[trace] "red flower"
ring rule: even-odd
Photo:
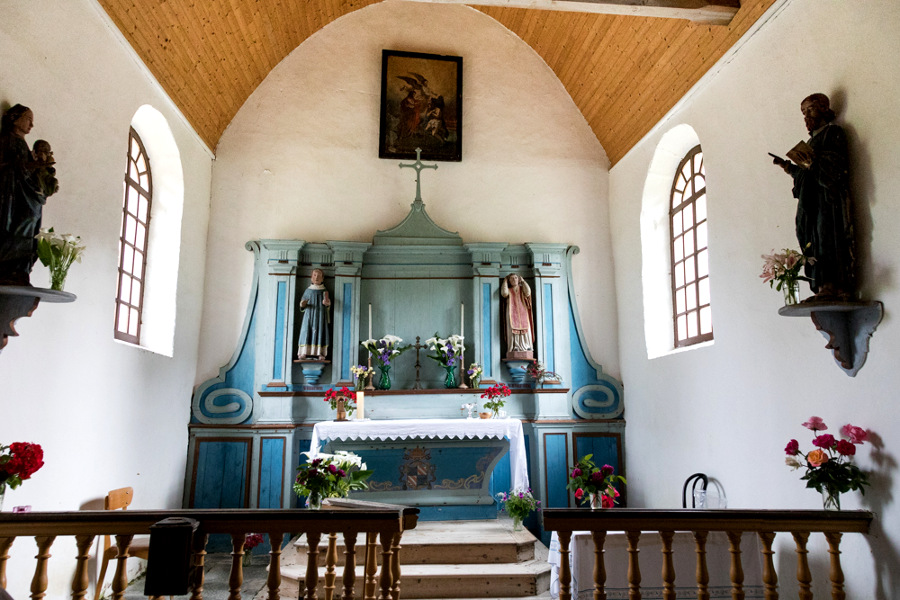
[[[38,444],[15,442],[10,445],[11,458],[2,468],[10,475],[17,475],[22,480],[26,480],[44,465],[42,447]]]
[[[600,471],[596,471],[591,474],[590,480],[593,482],[597,483],[601,482],[604,478],[604,474]]]
[[[785,448],[785,452],[787,455],[794,456],[799,453],[799,442],[795,439],[791,439]]]
[[[847,456],[855,455],[856,450],[855,446],[852,442],[842,439],[837,442],[837,446],[836,448],[839,454]]]
[[[614,470],[614,468],[610,465],[607,464],[602,467],[600,472],[601,472],[604,477],[608,476],[613,474]]]
[[[575,498],[580,501],[583,497],[584,493],[582,489],[578,488],[575,492]]]
[[[823,434],[818,436],[814,439],[812,443],[816,446],[822,448],[829,449],[833,447],[835,443],[835,438],[830,434]]]
[[[602,508],[613,508],[615,504],[615,499],[605,494],[602,494],[601,498],[601,502]]]

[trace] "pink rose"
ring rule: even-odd
[[[802,426],[814,431],[823,431],[828,429],[824,422],[821,418],[816,416],[812,416],[808,421],[803,423]]]
[[[799,444],[797,440],[793,439],[789,441],[789,442],[785,448],[785,454],[792,456],[799,454]]]
[[[615,502],[613,498],[605,494],[601,495],[601,502],[602,508],[614,508]]]
[[[833,447],[835,443],[835,438],[830,434],[823,434],[814,438],[812,443],[816,446],[822,448],[828,449]]]
[[[857,444],[861,444],[867,440],[868,432],[862,428],[848,424],[841,428],[840,433],[849,438],[852,443]]]
[[[818,467],[824,464],[829,461],[827,454],[823,450],[819,449],[814,449],[808,453],[807,460],[812,467]]]
[[[855,455],[856,449],[854,444],[849,441],[841,439],[837,442],[837,446],[836,448],[838,453],[845,456],[850,456]]]
[[[584,493],[582,489],[578,488],[575,492],[575,498],[580,501],[583,497]]]

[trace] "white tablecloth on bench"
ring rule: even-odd
[[[508,439],[510,444],[510,458],[511,488],[516,489],[525,489],[529,487],[529,482],[522,421],[515,419],[399,419],[397,420],[354,420],[342,422],[329,421],[317,423],[313,429],[310,450],[312,458],[317,454],[321,442],[329,440],[400,440],[417,438],[434,439]]]

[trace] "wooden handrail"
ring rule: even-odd
[[[731,559],[730,577],[733,598],[743,598],[743,572],[740,546],[742,533],[756,533],[760,541],[762,557],[762,580],[767,600],[778,599],[778,583],[774,564],[772,544],[776,532],[790,532],[795,541],[797,558],[797,576],[801,600],[812,600],[807,544],[810,533],[823,533],[829,547],[832,597],[836,600],[845,598],[843,587],[844,578],[840,563],[840,542],[843,533],[868,533],[874,515],[867,511],[767,510],[683,510],[625,509],[592,510],[560,508],[548,508],[543,511],[544,530],[558,532],[560,557],[560,600],[571,600],[571,566],[568,554],[573,531],[590,531],[594,546],[594,600],[605,600],[606,573],[603,548],[608,531],[624,531],[627,539],[629,598],[640,598],[641,574],[639,560],[639,542],[642,532],[658,532],[663,554],[662,566],[663,598],[675,600],[675,573],[672,560],[672,540],[675,531],[689,531],[693,533],[697,557],[696,580],[698,598],[708,598],[707,587],[709,580],[706,558],[706,543],[708,532],[720,531],[727,534]]]
[[[306,582],[308,597],[315,598],[318,581],[318,543],[324,534],[331,548],[336,542],[338,532],[343,535],[348,552],[353,552],[358,533],[366,543],[366,581],[376,582],[376,542],[380,539],[381,551],[380,600],[398,599],[400,586],[399,542],[403,532],[416,526],[419,508],[349,500],[339,502],[340,506],[325,504],[322,510],[288,509],[198,509],[0,513],[0,587],[6,587],[6,569],[10,549],[17,537],[34,537],[39,549],[31,589],[33,599],[42,598],[47,590],[49,549],[57,536],[75,536],[78,549],[72,587],[72,599],[84,599],[88,584],[88,553],[96,535],[115,535],[118,552],[112,584],[113,600],[121,600],[127,585],[125,563],[133,536],[150,534],[152,525],[170,517],[189,518],[198,522],[191,559],[192,575],[192,600],[202,600],[203,571],[209,534],[230,534],[232,539],[231,598],[239,598],[243,575],[241,562],[245,537],[250,532],[268,533],[272,545],[267,583],[269,599],[277,599],[281,580],[280,552],[284,534],[306,534],[309,542],[308,573],[316,575]],[[333,583],[336,554],[332,551],[324,555],[331,585],[324,590],[326,600],[335,596]],[[352,597],[352,573],[345,572],[345,598]],[[376,585],[366,585],[365,600],[375,600]]]

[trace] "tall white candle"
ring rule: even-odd
[[[370,302],[368,305],[368,339],[373,339],[372,336],[372,306]]]
[[[464,337],[464,303],[461,303],[461,314],[460,335]]]

